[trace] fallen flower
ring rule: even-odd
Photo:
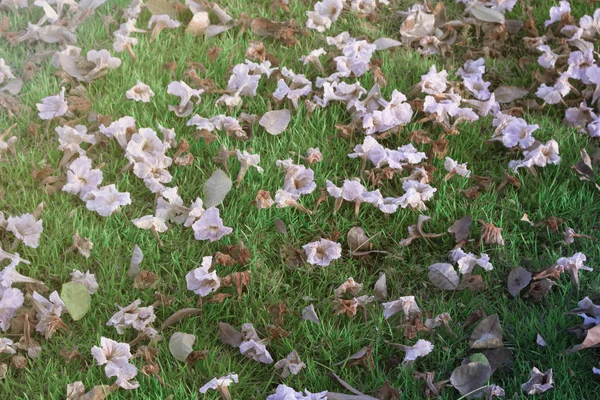
[[[318,241],[312,242],[302,246],[305,251],[308,263],[313,265],[324,266],[328,266],[333,261],[341,257],[342,249],[342,245],[327,239],[321,239]]]
[[[234,383],[238,383],[239,381],[238,375],[234,373],[231,373],[226,375],[219,378],[214,378],[208,382],[203,386],[199,389],[200,393],[205,394],[209,390],[218,390],[223,400],[231,400],[231,395],[230,395],[228,387]]]
[[[202,266],[191,271],[186,275],[187,289],[203,297],[218,289],[221,284],[220,280],[215,271],[209,272],[212,265],[213,256],[205,256],[202,260]]]
[[[144,103],[148,103],[155,94],[149,86],[138,80],[136,84],[130,89],[125,93],[127,99],[144,102]]]

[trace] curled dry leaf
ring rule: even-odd
[[[428,267],[428,276],[431,282],[437,287],[446,290],[456,290],[459,284],[460,279],[458,274],[452,265],[447,263],[438,263],[432,265]]]
[[[173,325],[179,322],[184,319],[201,314],[202,309],[196,308],[185,308],[177,311],[166,319],[161,326],[161,330]]]
[[[510,273],[508,277],[507,287],[509,292],[513,297],[517,297],[522,289],[526,287],[531,281],[532,277],[531,273],[525,269],[519,266],[513,269]]]
[[[492,314],[479,323],[472,333],[469,342],[470,349],[493,349],[503,347],[503,335],[498,314]]]
[[[486,289],[487,287],[486,283],[483,281],[483,277],[481,275],[473,274],[464,274],[462,277],[460,282],[456,290],[463,290],[468,288],[472,292],[476,292],[481,291]]]
[[[462,218],[457,220],[456,220],[452,226],[448,230],[448,232],[454,235],[457,242],[460,242],[464,240],[468,237],[470,227],[473,221],[470,216],[466,216]]]
[[[543,373],[534,366],[530,374],[530,380],[527,382],[521,385],[523,390],[529,395],[533,395],[540,394],[545,392],[553,387],[553,373],[552,368]]]
[[[481,225],[481,240],[486,244],[496,244],[503,245],[505,244],[501,234],[502,228],[498,228],[492,223],[487,223],[482,220],[477,220]]]
[[[259,121],[259,125],[263,126],[267,132],[273,135],[278,135],[282,133],[287,127],[291,119],[291,112],[287,109],[278,110],[270,111],[264,114]]]
[[[305,307],[302,311],[302,319],[310,321],[316,324],[320,324],[320,321],[317,315],[313,304],[308,305],[310,306]]]
[[[375,366],[372,353],[374,349],[373,346],[365,346],[357,352],[350,356],[346,359],[335,364],[333,364],[334,366],[345,365],[345,366],[364,365],[369,371]]]
[[[580,180],[594,183],[597,189],[600,190],[600,186],[595,181],[595,172],[594,172],[591,159],[585,148],[581,150],[581,160],[571,167],[579,178]]]
[[[424,222],[431,219],[429,216],[419,215],[418,220],[416,225],[412,225],[408,227],[409,234],[408,238],[402,239],[400,243],[403,246],[407,246],[411,244],[413,240],[423,238],[436,238],[445,235],[445,233],[437,234],[424,232],[423,226]]]
[[[242,291],[244,286],[248,286],[250,282],[250,271],[246,271],[242,272],[236,272],[229,275],[221,279],[221,287],[227,287],[235,285],[237,292],[239,298],[241,298]]]
[[[232,188],[232,181],[226,173],[220,169],[218,169],[213,172],[211,176],[204,185],[203,190],[204,207],[206,208],[215,207],[222,203],[226,196]]]
[[[218,326],[219,330],[219,337],[222,343],[228,345],[232,347],[238,347],[241,343],[243,338],[242,333],[229,324],[223,322],[219,322]]]
[[[176,359],[180,361],[185,362],[188,356],[192,353],[193,349],[192,348],[197,338],[193,335],[180,332],[175,332],[171,337],[169,341],[169,351]]]
[[[547,278],[543,278],[543,279],[533,282],[525,296],[526,297],[531,297],[535,301],[539,301],[543,299],[547,295],[554,284],[554,282]]]
[[[571,349],[567,350],[567,353],[572,353],[588,348],[600,345],[600,324],[587,331],[584,341],[580,344],[573,346]]]

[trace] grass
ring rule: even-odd
[[[43,62],[33,81],[25,84],[19,99],[32,109],[12,120],[0,113],[0,127],[17,123],[18,153],[0,165],[1,210],[10,216],[32,211],[40,201],[46,202],[43,233],[39,249],[19,247],[20,254],[33,263],[20,271],[47,283],[51,290],[59,290],[74,268],[95,273],[100,287],[89,313],[78,323],[64,317],[70,329],[42,342],[42,355],[20,371],[10,367],[8,375],[0,384],[3,399],[63,399],[67,384],[81,379],[87,387],[109,383],[101,367],[95,366],[88,350],[104,336],[126,342],[136,337],[133,331],[121,336],[105,324],[116,309],[140,298],[145,306],[152,303],[154,290],[175,297],[173,305],[156,309],[159,323],[180,308],[195,306],[197,298],[186,290],[184,275],[199,264],[202,257],[242,240],[254,255],[247,267],[217,267],[220,276],[249,268],[253,281],[244,296],[204,306],[202,316],[188,319],[164,331],[158,359],[164,384],[139,373],[140,389],[111,393],[110,399],[196,399],[199,387],[215,376],[237,372],[241,381],[231,389],[234,399],[264,399],[280,383],[310,391],[341,390],[326,374],[330,369],[361,391],[370,393],[388,380],[408,399],[422,398],[422,383],[412,379],[412,370],[397,365],[404,355],[384,342],[415,343],[404,338],[397,319],[384,320],[379,304],[370,308],[368,320],[334,316],[331,303],[334,288],[352,275],[370,293],[380,272],[386,272],[390,299],[414,294],[421,308],[433,314],[450,312],[457,340],[441,330],[425,337],[435,345],[433,353],[415,363],[418,371],[436,371],[436,380],[446,379],[469,353],[468,340],[471,330],[461,329],[468,314],[477,309],[499,314],[507,347],[515,352],[510,366],[495,373],[490,381],[505,388],[508,397],[521,392],[520,384],[528,380],[531,367],[554,370],[555,388],[543,395],[547,399],[593,399],[600,388],[590,369],[599,362],[597,349],[566,356],[564,351],[578,341],[565,330],[580,320],[565,314],[584,296],[600,300],[598,272],[582,272],[579,294],[565,276],[541,303],[511,298],[504,287],[509,271],[517,264],[536,271],[552,265],[559,257],[585,252],[590,266],[600,266],[600,249],[595,241],[581,240],[566,248],[560,234],[519,221],[525,211],[534,222],[556,215],[580,233],[599,236],[600,201],[592,185],[579,181],[570,169],[584,147],[593,154],[598,144],[560,122],[563,111],[554,107],[524,116],[529,122],[541,125],[535,136],[543,141],[553,138],[559,142],[562,162],[539,171],[539,177],[519,173],[520,188],[507,188],[497,195],[493,189],[470,201],[459,192],[471,184],[458,176],[444,183],[443,160],[433,159],[437,192],[426,213],[432,217],[427,226],[433,232],[442,232],[464,214],[501,226],[507,246],[466,247],[468,251],[488,253],[496,269],[482,276],[489,288],[481,292],[443,292],[432,287],[427,278],[427,265],[444,261],[455,242],[448,236],[403,247],[398,242],[407,235],[407,227],[417,221],[418,212],[402,209],[388,218],[366,205],[355,219],[352,206],[344,205],[335,217],[331,198],[312,217],[290,209],[257,210],[251,203],[260,188],[274,192],[283,184],[283,176],[275,166],[275,160],[289,157],[289,151],[304,153],[308,147],[320,147],[326,159],[313,167],[319,187],[328,179],[338,183],[359,173],[360,163],[346,156],[363,137],[348,140],[333,138],[336,124],[350,122],[344,107],[334,104],[309,116],[303,106],[294,112],[289,128],[276,138],[257,128],[251,142],[238,142],[222,135],[210,145],[194,139],[193,130],[166,109],[177,101],[165,92],[172,75],[161,68],[164,62],[177,61],[176,75],[181,79],[187,61],[202,62],[219,89],[226,86],[229,66],[242,61],[249,41],[261,39],[248,32],[238,37],[236,28],[208,41],[183,35],[182,30],[164,30],[153,44],[140,34],[136,62],[122,52],[122,66],[87,87],[94,112],[116,118],[131,114],[139,127],[169,126],[191,143],[196,162],[188,167],[172,166],[173,183],[187,204],[201,194],[202,185],[216,167],[211,160],[221,145],[260,152],[264,175],[250,170],[241,186],[230,193],[221,207],[225,225],[234,227],[233,234],[216,243],[195,242],[192,232],[175,225],[162,235],[162,248],[148,231],[138,230],[129,220],[151,213],[154,197],[134,175],[119,172],[126,162],[115,142],[92,154],[96,164],[104,162],[104,184],[115,183],[119,190],[131,192],[133,204],[107,219],[87,210],[84,203],[66,193],[48,195],[31,179],[30,170],[48,163],[56,167],[61,156],[53,129],[34,138],[26,130],[30,122],[42,123],[33,110],[41,98],[59,92],[61,84],[48,62]],[[292,335],[269,343],[269,350],[276,361],[296,349],[308,367],[299,376],[281,379],[271,365],[258,364],[219,342],[217,324],[221,320],[237,326],[251,321],[263,336],[271,321],[267,307],[282,300],[294,313],[286,317],[284,327]],[[344,234],[358,224],[375,237],[375,245],[391,254],[360,259],[345,258],[326,268],[288,267],[280,254],[285,244],[297,247],[336,230]],[[474,174],[491,176],[498,184],[511,157],[503,148],[485,143],[492,133],[490,117],[460,126],[461,135],[450,137],[448,156],[469,164]],[[422,58],[418,53],[402,49],[377,53],[389,84],[381,91],[388,98],[394,88],[407,93],[433,63],[455,71],[462,63],[461,56]],[[312,32],[290,48],[272,39],[263,39],[268,51],[281,59],[281,64],[315,79],[317,70],[302,66],[297,58],[325,44],[325,35]],[[332,36],[346,30],[373,40],[383,36],[396,37],[399,23],[391,11],[375,24],[345,13],[326,34]],[[99,16],[113,14],[128,1],[110,1],[77,30],[78,44],[83,50],[111,48],[112,38],[107,36]],[[197,335],[195,349],[208,349],[208,358],[190,366],[177,362],[168,352],[168,339],[175,330]],[[142,268],[157,273],[160,279],[155,289],[135,290],[126,274],[133,244],[138,244],[145,254]],[[515,66],[521,54],[508,52],[506,59],[486,61],[491,75],[508,84],[530,85],[532,80]],[[241,13],[281,20],[289,18],[283,11],[273,14],[266,1],[221,1],[235,17]],[[0,54],[16,73],[21,70],[34,50],[50,45],[23,45],[11,47],[5,42],[0,44]],[[277,82],[262,79],[257,97],[245,100],[243,112],[262,114],[266,110]],[[374,345],[375,368],[331,366],[367,345]],[[157,94],[148,105],[125,100],[124,93],[138,78],[151,86]],[[95,243],[88,260],[74,253],[59,259],[76,230]],[[9,13],[11,30],[18,30],[39,17],[40,10]],[[213,105],[218,95],[206,95],[194,111],[204,117],[228,112]],[[412,123],[383,143],[388,149],[407,143],[408,133],[423,126]],[[305,298],[313,298],[322,323],[318,325],[300,319],[300,310],[309,304]],[[87,362],[74,361],[67,365],[58,351],[78,347]],[[553,1],[538,1],[534,10],[540,29]],[[292,1],[292,15],[303,25],[308,2]],[[388,195],[402,195],[401,184],[395,179],[381,189]],[[214,64],[209,64],[207,52],[214,44],[224,49]],[[276,219],[285,221],[289,233],[284,238],[273,226]],[[457,391],[449,387],[441,394],[446,400],[459,398]],[[594,9],[583,4],[573,9],[577,17]],[[3,249],[9,247],[13,237],[0,232]],[[373,82],[370,72],[359,80],[368,89]],[[535,333],[542,334],[549,347],[538,347]],[[302,202],[312,206],[319,194],[312,193]],[[136,26],[144,27],[150,16],[146,10]],[[393,9],[406,9],[412,2],[398,1]],[[426,125],[434,139],[442,132]],[[460,16],[459,9],[449,4],[451,15]],[[237,162],[231,162],[231,175],[237,174]],[[202,398],[217,399],[219,394],[211,393]],[[471,237],[478,237],[477,228],[472,228]]]

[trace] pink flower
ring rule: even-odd
[[[86,206],[90,211],[96,211],[99,215],[104,217],[109,216],[120,209],[120,207],[131,204],[130,194],[127,192],[118,192],[114,184],[104,186],[99,189],[92,190],[89,194]]]
[[[39,102],[36,106],[39,112],[39,117],[44,120],[48,120],[65,115],[68,109],[68,105],[64,98],[65,93],[65,89],[63,87],[58,95],[56,95],[47,97],[41,100],[41,105]]]
[[[340,258],[342,249],[341,244],[325,239],[321,239],[318,241],[309,243],[303,246],[306,254],[308,263],[320,266],[328,266],[332,261]]]
[[[187,289],[192,291],[202,297],[206,296],[220,287],[220,280],[215,271],[209,272],[212,265],[212,256],[205,256],[203,258],[201,267],[195,269],[191,271],[186,275]]]

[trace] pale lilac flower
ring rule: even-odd
[[[342,248],[341,244],[325,239],[319,239],[321,240],[309,243],[303,246],[307,257],[307,261],[309,264],[321,266],[328,266],[333,261],[341,257]]]
[[[274,98],[280,101],[287,97],[297,109],[298,103],[300,97],[306,96],[312,92],[312,82],[306,78],[303,74],[296,74],[291,70],[284,67],[281,70],[282,75],[292,82],[289,86],[283,78],[278,79],[277,88],[272,94]]]
[[[130,194],[127,192],[118,192],[114,184],[112,184],[90,191],[86,204],[87,208],[92,211],[96,211],[99,215],[104,217],[109,216],[116,212],[123,206],[131,204]]]
[[[67,182],[61,190],[78,196],[83,200],[85,200],[87,194],[93,190],[97,189],[99,184],[101,184],[103,179],[103,175],[101,170],[91,168],[92,162],[88,157],[79,157],[69,164],[67,171]]]
[[[381,195],[379,190],[369,192],[357,179],[345,179],[341,189],[334,185],[331,181],[327,180],[326,183],[328,193],[337,199],[340,198],[344,200],[354,202],[358,204],[362,202],[368,202],[376,206],[381,202]]]
[[[440,45],[442,42],[435,36],[427,35],[422,37],[419,41],[420,48],[418,50],[419,53],[426,56],[430,55],[439,54],[440,52]]]
[[[370,136],[366,136],[363,143],[356,146],[354,148],[355,153],[348,154],[348,157],[353,158],[359,158],[363,159],[363,166],[368,158],[378,169],[387,162],[387,157],[386,150],[377,140]]]
[[[0,354],[10,354],[8,355],[16,354],[15,346],[16,348],[16,346],[11,339],[5,338],[0,338]]]
[[[481,117],[484,117],[490,114],[495,116],[500,110],[500,104],[496,101],[494,93],[491,93],[489,99],[485,101],[481,101],[472,99],[461,99],[461,102],[471,105],[476,113]]]
[[[560,21],[563,15],[571,12],[571,7],[569,2],[563,0],[559,2],[559,6],[555,6],[550,9],[550,19],[545,21],[544,26],[547,27],[555,22]]]
[[[212,265],[212,255],[203,257],[201,266],[191,271],[186,275],[187,289],[192,291],[202,297],[206,296],[212,292],[216,291],[220,286],[220,280],[215,271],[209,272]]]
[[[256,63],[249,60],[245,60],[245,64],[246,64],[250,73],[254,75],[265,75],[267,78],[270,77],[272,73],[278,69],[277,67],[271,68],[271,63],[268,59],[260,63]]]
[[[596,137],[600,137],[600,117],[599,115],[596,119],[588,124],[587,129],[588,132],[592,138]]]
[[[118,307],[121,309],[112,316],[106,325],[115,327],[118,334],[124,334],[126,329],[131,327],[138,331],[144,331],[156,318],[153,306],[143,307],[139,307],[142,301],[138,299],[126,307]]]
[[[199,389],[200,393],[205,394],[209,390],[222,390],[222,388],[226,388],[234,383],[238,383],[239,381],[238,374],[231,373],[226,375],[219,378],[214,378],[212,379]]]
[[[65,126],[57,127],[55,129],[59,136],[59,144],[58,149],[64,152],[63,161],[70,160],[76,153],[82,156],[86,156],[86,151],[80,146],[84,143],[93,144],[97,143],[94,135],[87,133],[87,128],[82,125],[77,125],[73,127],[66,125]]]
[[[556,82],[553,86],[548,86],[544,83],[541,84],[535,95],[542,99],[548,104],[556,104],[560,103],[565,96],[569,94],[571,90],[571,86],[567,80],[571,77],[567,74],[563,73]]]
[[[138,80],[136,84],[130,89],[126,93],[126,98],[141,102],[148,103],[155,94],[149,86],[142,82]]]
[[[134,37],[122,35],[114,31],[115,40],[113,43],[113,48],[118,54],[126,50],[133,54],[132,46],[137,45],[138,43],[138,39]]]
[[[107,377],[117,377],[116,384],[124,389],[136,389],[139,385],[136,381],[131,381],[137,374],[137,368],[128,362],[132,357],[129,344],[125,343],[120,343],[101,336],[101,348],[97,346],[92,347],[91,352],[98,365],[105,365],[105,372]]]
[[[457,74],[463,78],[472,77],[482,77],[485,72],[485,62],[484,58],[480,58],[476,60],[469,60],[465,62],[464,66],[458,69]]]
[[[301,195],[313,193],[317,186],[314,180],[314,172],[313,170],[302,165],[294,165],[293,167],[288,169],[284,178],[284,190],[292,195],[297,200]]]
[[[290,374],[294,375],[298,375],[302,369],[306,367],[306,364],[301,361],[300,357],[296,351],[292,351],[287,357],[283,359],[278,361],[274,366],[276,370],[282,369],[281,376],[283,378],[287,378]]]
[[[509,148],[514,147],[518,145],[521,149],[527,149],[533,145],[536,139],[532,135],[533,132],[540,128],[537,124],[530,125],[524,120],[520,118],[517,118],[510,121],[506,126],[502,132],[502,143]]]
[[[488,88],[492,83],[484,81],[481,77],[475,76],[477,77],[467,77],[463,78],[463,82],[465,87],[473,94],[476,99],[481,100],[486,100],[490,98],[491,94]]]
[[[92,295],[98,290],[99,286],[96,280],[95,275],[89,272],[89,270],[84,273],[78,270],[74,270],[71,274],[72,278],[72,282],[79,283],[86,287],[87,291]]]
[[[397,150],[386,149],[387,159],[390,168],[402,170],[403,166],[407,164],[417,164],[428,158],[424,152],[419,152],[412,144],[408,144],[398,148]]]
[[[277,386],[275,393],[267,397],[266,400],[327,400],[327,391],[319,393],[310,393],[307,389],[303,392],[296,392],[293,388],[289,387],[284,384],[281,384]]]
[[[370,70],[370,62],[373,54],[376,49],[376,44],[371,44],[364,40],[354,41],[347,44],[342,51],[344,56],[335,57],[334,60],[337,64],[338,73],[344,70],[339,68],[346,66],[354,76],[359,77],[361,76]]]
[[[6,80],[15,79],[15,77],[12,72],[10,66],[6,65],[4,58],[0,58],[0,84],[5,82],[4,81]]]
[[[429,341],[423,339],[419,339],[415,345],[411,346],[403,346],[403,350],[405,351],[405,355],[404,359],[402,363],[404,365],[408,365],[415,361],[417,358],[426,356],[433,351],[434,347]]]
[[[172,128],[166,128],[159,124],[158,123],[158,127],[162,135],[163,139],[163,144],[165,149],[172,148],[177,148],[176,134],[174,129]]]
[[[192,113],[193,107],[192,97],[196,98],[195,104],[199,104],[201,100],[200,95],[205,91],[202,89],[193,89],[184,82],[182,81],[174,81],[169,84],[167,88],[167,93],[173,95],[180,97],[180,102],[178,106],[169,105],[168,107],[169,111],[173,111],[177,116],[182,117],[188,116]]]
[[[342,0],[322,0],[314,5],[314,11],[307,11],[306,14],[308,18],[306,25],[308,29],[314,29],[319,32],[323,32],[331,27],[331,24],[337,20],[343,8],[344,4]]]
[[[565,113],[565,120],[568,124],[577,128],[582,132],[585,132],[587,127],[589,123],[593,122],[597,117],[592,108],[588,107],[586,101],[580,103],[579,107],[572,107],[567,109]]]
[[[136,19],[138,18],[140,13],[141,13],[142,7],[146,7],[142,0],[132,0],[128,7],[123,10],[123,17],[129,19]]]
[[[445,157],[444,168],[450,173],[446,176],[457,174],[466,178],[469,178],[471,174],[467,167],[467,163],[460,164],[456,161],[449,157]]]
[[[0,329],[5,332],[7,331],[10,326],[10,321],[15,315],[18,309],[21,308],[24,302],[24,297],[22,292],[18,289],[9,287],[2,290],[0,290]]]
[[[29,277],[25,276],[21,274],[16,271],[16,266],[21,262],[28,265],[31,263],[25,260],[21,259],[18,253],[13,254],[7,253],[0,249],[0,252],[4,254],[2,254],[2,260],[8,259],[12,262],[0,271],[0,296],[2,293],[2,291],[12,287],[12,285],[16,283],[22,283],[43,284],[42,282]]]
[[[233,229],[223,225],[223,221],[219,215],[219,209],[215,207],[209,207],[202,215],[192,226],[194,233],[194,238],[197,240],[209,240],[212,242],[219,240],[224,236],[232,233]]]
[[[588,79],[587,70],[591,67],[595,65],[595,62],[593,49],[588,49],[583,52],[579,51],[575,51],[571,52],[568,59],[568,63],[569,67],[566,73],[572,78],[581,80],[584,84],[589,84],[593,83]]]
[[[442,93],[446,91],[447,85],[447,78],[448,74],[446,70],[439,71],[438,73],[435,64],[430,67],[430,68],[427,74],[421,75],[421,79],[420,86],[422,92],[432,95],[437,95]]]
[[[327,54],[327,53],[323,48],[319,48],[319,49],[312,50],[308,55],[300,57],[299,61],[303,62],[303,65],[307,65],[307,64],[311,63],[317,67],[320,71],[324,70],[319,58],[321,56]]]
[[[172,177],[167,169],[172,163],[172,159],[161,153],[154,153],[152,156],[143,158],[140,162],[135,162],[133,170],[134,174],[141,179],[143,179],[146,186],[152,193],[157,193],[163,191],[165,188],[163,184],[171,182]]]
[[[140,161],[145,159],[149,159],[155,155],[159,156],[164,154],[167,149],[154,130],[150,128],[140,128],[137,133],[133,134],[126,147],[126,155],[132,157],[136,161]]]
[[[243,178],[250,167],[253,167],[260,173],[264,172],[263,168],[259,166],[260,160],[260,154],[251,154],[244,150],[242,153],[239,149],[236,149],[236,153],[238,160],[241,164],[237,179],[238,185],[240,184]]]
[[[335,46],[338,50],[342,50],[346,45],[355,40],[355,39],[351,37],[349,33],[346,31],[343,32],[334,37],[326,37],[326,43],[331,46]]]
[[[401,198],[390,197],[386,197],[381,200],[383,201],[378,205],[378,206],[381,211],[386,214],[390,214],[395,213],[402,202]]]
[[[241,343],[239,347],[240,353],[247,357],[259,362],[267,364],[272,364],[273,360],[265,345],[262,341],[258,341],[254,339],[250,339]]]
[[[167,231],[168,227],[165,222],[163,218],[151,215],[146,215],[139,218],[130,221],[137,227],[141,229],[147,230],[151,230],[156,233],[162,233]]]
[[[173,19],[168,15],[162,14],[160,15],[152,15],[148,23],[148,29],[151,29],[153,25],[160,25],[165,28],[170,28],[172,29],[177,28],[182,24],[178,21]]]
[[[421,312],[421,311],[417,304],[414,296],[404,296],[396,300],[382,304],[384,311],[384,317],[386,320],[390,318],[397,313],[401,311],[403,312],[406,320],[407,320],[413,315]]]
[[[517,0],[492,0],[485,4],[491,7],[490,8],[494,9],[503,13],[507,11],[511,12],[517,2]]]
[[[203,207],[203,203],[202,199],[198,197],[190,206],[187,218],[183,225],[186,227],[190,227],[195,222],[204,214],[205,210]]]
[[[417,210],[422,211],[426,210],[427,208],[424,202],[429,201],[437,190],[429,185],[416,180],[406,180],[402,186],[406,193],[400,197],[400,204],[402,208],[410,207]]]
[[[578,274],[579,270],[593,271],[593,268],[583,265],[586,260],[586,257],[583,253],[579,252],[570,257],[563,257],[558,259],[556,263],[559,266],[563,268],[570,274],[576,288],[579,289],[579,278]]]
[[[600,31],[600,9],[596,9],[593,15],[593,17],[586,15],[580,18],[579,25],[584,30],[583,36],[590,38],[594,38]]]
[[[526,167],[530,168],[534,166],[544,167],[548,164],[558,164],[560,160],[558,144],[555,140],[550,140],[545,144],[540,144],[533,150],[524,152],[525,159],[516,164],[514,163],[508,165],[515,171],[520,167]]]
[[[30,212],[17,217],[8,217],[7,222],[6,231],[13,233],[17,239],[22,241],[24,245],[33,248],[37,248],[39,244],[39,240],[43,231],[43,224],[42,220],[37,220]]]
[[[110,138],[115,138],[121,147],[125,150],[127,146],[127,132],[135,129],[136,122],[134,118],[130,116],[126,116],[112,122],[107,128],[103,123],[99,127],[99,131],[106,136]]]
[[[484,253],[481,253],[479,258],[471,253],[465,253],[460,247],[451,251],[449,255],[450,259],[458,265],[459,271],[462,274],[468,274],[472,273],[473,269],[478,265],[484,269],[484,270],[489,271],[493,269],[493,265],[489,261],[490,259],[488,255]]]
[[[44,120],[48,120],[65,115],[68,110],[68,105],[64,98],[65,92],[64,86],[58,95],[50,96],[42,99],[41,103],[35,104],[39,112],[39,117]]]
[[[32,296],[32,297],[38,323],[36,326],[36,331],[44,334],[45,338],[47,339],[51,337],[55,331],[57,327],[60,327],[64,325],[60,318],[62,314],[66,312],[66,306],[56,291],[52,292],[48,300],[35,291]]]
[[[537,47],[537,49],[543,53],[538,59],[538,63],[544,68],[549,69],[553,69],[558,58],[558,54],[554,53],[550,47],[550,46],[544,44]]]

